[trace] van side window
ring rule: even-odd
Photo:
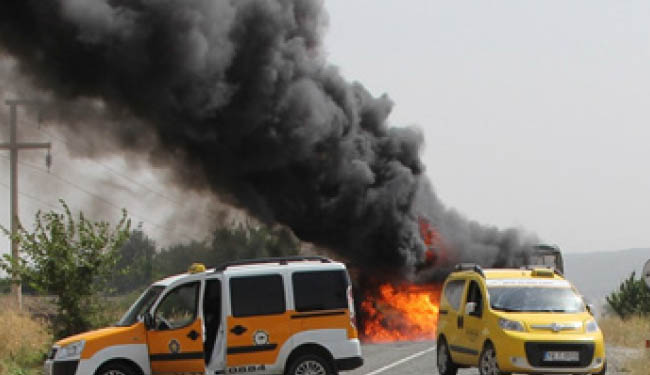
[[[283,280],[281,275],[264,275],[258,276],[234,277],[230,279],[230,291],[232,314],[235,317],[245,317],[250,316],[280,314],[285,312],[285,296]]]
[[[292,280],[294,292],[296,311],[301,312],[334,309],[343,309],[348,308],[347,295],[347,289],[349,284],[349,280],[346,272],[342,270],[334,271],[320,271],[298,272],[293,273]]]
[[[196,319],[197,313],[197,305],[200,282],[192,282],[177,287],[167,294],[157,308],[154,316],[156,329],[161,330],[170,330],[184,327],[192,323]]]
[[[482,315],[483,303],[483,299],[481,291],[479,286],[476,281],[470,281],[470,284],[468,290],[466,302],[476,302],[477,310],[471,315],[480,317]]]
[[[452,280],[447,283],[445,289],[444,294],[452,308],[457,311],[460,309],[460,305],[463,291],[465,282],[465,280]]]

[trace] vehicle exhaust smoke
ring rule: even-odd
[[[328,21],[321,1],[315,0],[4,0],[0,6],[0,49],[17,60],[20,72],[57,104],[62,132],[81,137],[99,153],[137,152],[146,155],[152,164],[166,166],[174,172],[174,182],[189,190],[210,192],[265,221],[288,225],[300,239],[328,248],[355,264],[412,271],[425,260],[425,247],[419,234],[418,218],[426,217],[455,252],[455,261],[475,260],[487,265],[505,265],[530,241],[521,231],[482,226],[443,206],[427,178],[420,157],[423,134],[415,127],[390,127],[387,122],[393,104],[387,96],[374,96],[360,84],[347,82],[333,65],[326,61],[321,42]]]

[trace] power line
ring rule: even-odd
[[[122,174],[111,167],[105,164],[93,159],[86,159],[103,167],[104,168],[115,175],[120,177],[131,183],[132,183],[145,190],[156,195],[181,208],[183,207],[183,204],[176,200],[160,192],[150,188],[150,187],[126,175]],[[39,130],[51,137],[67,145],[69,149],[76,147],[84,148],[87,151],[91,152],[90,147],[79,145],[72,145],[70,141],[69,141],[63,137],[60,137],[48,131],[41,127],[39,127]],[[217,220],[219,218],[212,213],[208,212],[206,213],[213,219]]]
[[[26,166],[50,177],[53,177],[58,180],[73,187],[74,188],[89,195],[108,206],[112,207],[112,208],[121,212],[122,208],[110,201],[96,194],[69,180],[55,174],[47,171],[37,166],[27,162],[19,161],[19,164]],[[144,218],[139,213],[131,211],[130,214],[134,218],[151,225],[161,230],[164,230],[170,232],[175,232],[175,230],[171,228]],[[180,234],[190,240],[196,240],[185,233],[190,232],[186,227],[185,232]],[[5,158],[4,156],[0,155],[0,158]]]
[[[18,194],[25,197],[38,202],[51,208],[56,209],[61,208],[48,202],[42,200],[34,196],[24,192],[18,192]],[[5,187],[8,191],[10,189],[9,185],[4,182],[0,181],[0,186],[1,186]]]
[[[55,210],[59,210],[61,207],[55,205],[48,202],[42,200],[34,196],[24,192],[19,192],[18,194],[24,197],[49,207]],[[154,227],[152,230],[159,231],[163,234],[162,238],[166,238],[170,239],[175,238],[172,232],[168,229],[164,227]],[[2,181],[0,181],[0,186],[4,187],[5,189],[10,190],[10,185]],[[40,210],[42,208],[35,205],[31,204],[34,209]],[[187,236],[186,236],[190,241],[196,240]],[[141,221],[146,223],[153,224],[149,222],[143,220]]]
[[[182,203],[160,192],[150,188],[150,187],[132,178],[121,173],[109,166],[96,160],[88,158],[88,160],[104,168],[111,173],[139,187],[164,199],[180,208],[185,207]],[[40,118],[38,126],[34,126],[34,123],[21,119],[21,124],[30,125],[52,138],[64,143],[70,150],[75,147],[79,147],[89,152],[93,152],[90,147],[79,144],[74,145],[64,137],[55,134],[44,129],[40,124]],[[64,178],[47,171],[48,175],[52,176],[69,185],[99,200],[103,203],[121,211],[121,208],[111,202]],[[135,215],[131,215],[135,218],[152,225],[167,235],[166,237],[171,238],[171,234],[174,230],[165,226],[142,218]],[[37,170],[42,173],[46,173],[43,169],[29,163],[20,160],[19,163]],[[215,220],[219,219],[214,213],[207,211],[201,212],[206,215]],[[183,236],[190,240],[196,240],[184,233]],[[190,231],[185,230],[186,233]]]

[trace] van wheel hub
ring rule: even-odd
[[[327,375],[326,370],[321,363],[316,361],[310,360],[309,361],[305,361],[301,363],[297,366],[294,375]]]
[[[480,365],[481,367],[481,374],[486,375],[497,375],[501,374],[500,370],[499,370],[495,351],[491,348],[487,348],[483,356],[482,356]]]

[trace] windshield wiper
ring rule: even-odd
[[[493,309],[506,312],[520,312],[525,311],[520,309],[515,309],[499,306],[492,306]]]

